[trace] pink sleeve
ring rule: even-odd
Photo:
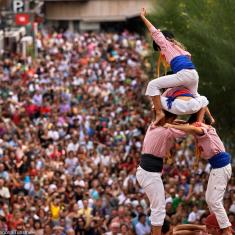
[[[174,138],[185,137],[187,134],[184,132],[180,130],[173,128],[168,128],[169,131],[171,136]]]
[[[159,29],[157,29],[153,26],[150,30],[151,34],[153,39],[161,49],[161,50],[165,50],[170,47],[172,47],[170,43],[165,37]]]
[[[202,138],[206,136],[208,132],[208,128],[204,127],[199,127],[203,130],[203,134],[201,135],[197,135],[198,140],[200,138]]]

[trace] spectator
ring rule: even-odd
[[[151,229],[150,225],[146,222],[146,215],[144,213],[140,213],[138,217],[138,221],[139,221],[136,226],[135,228],[136,232],[137,235],[146,235],[151,234]]]
[[[8,187],[5,186],[6,184],[3,178],[0,178],[0,196],[3,200],[4,201],[8,203],[9,203],[10,196],[10,192]]]
[[[140,213],[149,214],[149,202],[136,181],[135,170],[139,163],[139,155],[147,124],[151,121],[149,103],[143,95],[151,67],[148,61],[148,44],[140,35],[125,31],[121,33],[94,32],[88,33],[54,32],[44,26],[37,36],[37,43],[40,49],[37,58],[23,57],[19,54],[9,55],[5,54],[0,62],[0,218],[1,231],[19,229],[34,233],[42,233],[46,235],[59,234],[102,234],[109,232],[115,234],[134,234]],[[167,204],[167,218],[173,226],[187,222],[192,206],[197,205],[199,216],[202,212],[208,213],[204,192],[208,178],[209,167],[204,162],[200,163],[198,170],[192,168],[194,156],[194,143],[192,137],[176,142],[172,157],[176,164],[166,164],[163,170]],[[232,214],[234,211],[234,177],[231,178],[224,204]],[[145,224],[149,224],[149,216],[146,216]]]
[[[120,224],[117,222],[112,222],[110,225],[110,232],[105,233],[105,235],[120,235],[122,234],[118,232],[120,232]]]
[[[91,211],[92,213],[92,207],[91,209],[88,205],[88,200],[84,199],[86,200],[83,200],[83,208],[80,209],[78,213],[80,214],[78,215],[82,215],[85,219],[86,223],[85,227],[88,228],[90,224],[91,220],[91,215],[92,217]]]
[[[198,211],[198,209],[196,205],[194,205],[193,208],[192,212],[189,214],[188,218],[188,222],[192,224],[196,223],[200,218]]]

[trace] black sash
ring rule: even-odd
[[[140,163],[140,167],[147,171],[152,172],[162,172],[163,166],[163,158],[157,157],[151,154],[142,154],[141,157]]]

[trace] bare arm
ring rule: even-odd
[[[149,31],[150,32],[151,32],[151,28],[153,28],[154,27],[150,21],[145,17],[146,13],[146,9],[144,8],[141,9],[141,15],[140,13],[141,18],[145,24]]]
[[[185,120],[177,119],[172,123],[176,125],[183,124],[187,124],[187,122]]]
[[[206,113],[207,116],[210,120],[210,125],[213,125],[215,122],[215,120],[211,114],[209,108],[207,107],[202,108],[198,113],[197,116],[197,120],[198,122],[202,122],[205,116]]]
[[[178,225],[173,229],[176,231],[183,230],[181,229],[186,230],[199,230],[206,231],[206,226],[202,225],[188,224],[181,224],[183,225]]]
[[[206,113],[210,119],[211,120],[211,124],[212,126],[215,122],[215,120],[212,115],[208,107],[206,109]]]
[[[175,231],[174,230],[173,235],[195,235],[200,234],[197,232],[201,232],[199,231],[184,230],[178,230],[180,231]]]
[[[175,125],[167,123],[167,124],[164,125],[164,127],[170,128],[174,128],[185,132],[186,133],[196,135],[203,135],[204,133],[203,129],[199,127],[196,127],[192,125]]]

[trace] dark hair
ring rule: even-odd
[[[156,51],[160,51],[160,47],[157,45],[155,41],[154,40],[152,45],[155,52]]]
[[[80,221],[83,223],[84,226],[86,223],[86,222],[84,218],[84,217],[81,216],[76,219],[75,217],[76,222],[77,220],[78,226]]]
[[[193,113],[195,114],[192,114],[189,118],[187,122],[190,124],[191,124],[197,121],[197,113]]]
[[[201,224],[203,221],[203,219],[207,218],[208,214],[207,213],[203,213],[200,217],[199,221],[200,221]]]
[[[163,110],[164,114],[165,114],[165,118],[160,120],[159,125],[163,125],[167,122],[169,122],[174,121],[177,117],[177,115],[169,112],[165,110]],[[156,118],[156,114],[154,109],[152,113],[154,119]]]
[[[138,220],[139,220],[143,217],[146,217],[146,214],[142,213],[141,212],[138,216]]]
[[[162,30],[164,31],[161,31],[164,36],[168,39],[173,39],[174,37],[173,33],[167,30]],[[153,49],[156,51],[160,51],[160,48],[158,44],[154,41],[153,42]]]
[[[165,234],[170,231],[170,222],[169,221],[165,219],[161,230],[162,233]]]
[[[165,119],[169,119],[174,118],[174,120],[177,116],[177,115],[172,113],[165,110],[163,110],[165,114]]]
[[[120,225],[120,227],[121,229],[124,225],[128,230],[129,228],[129,226],[127,224],[123,223]]]
[[[209,125],[213,124],[212,123],[210,119],[207,114],[205,114],[204,119],[205,124]]]
[[[189,118],[187,122],[190,124],[195,123],[193,122],[197,122],[197,113],[193,113],[195,114],[192,114]],[[207,114],[205,114],[204,117],[204,123],[208,125],[211,125],[211,121]]]

